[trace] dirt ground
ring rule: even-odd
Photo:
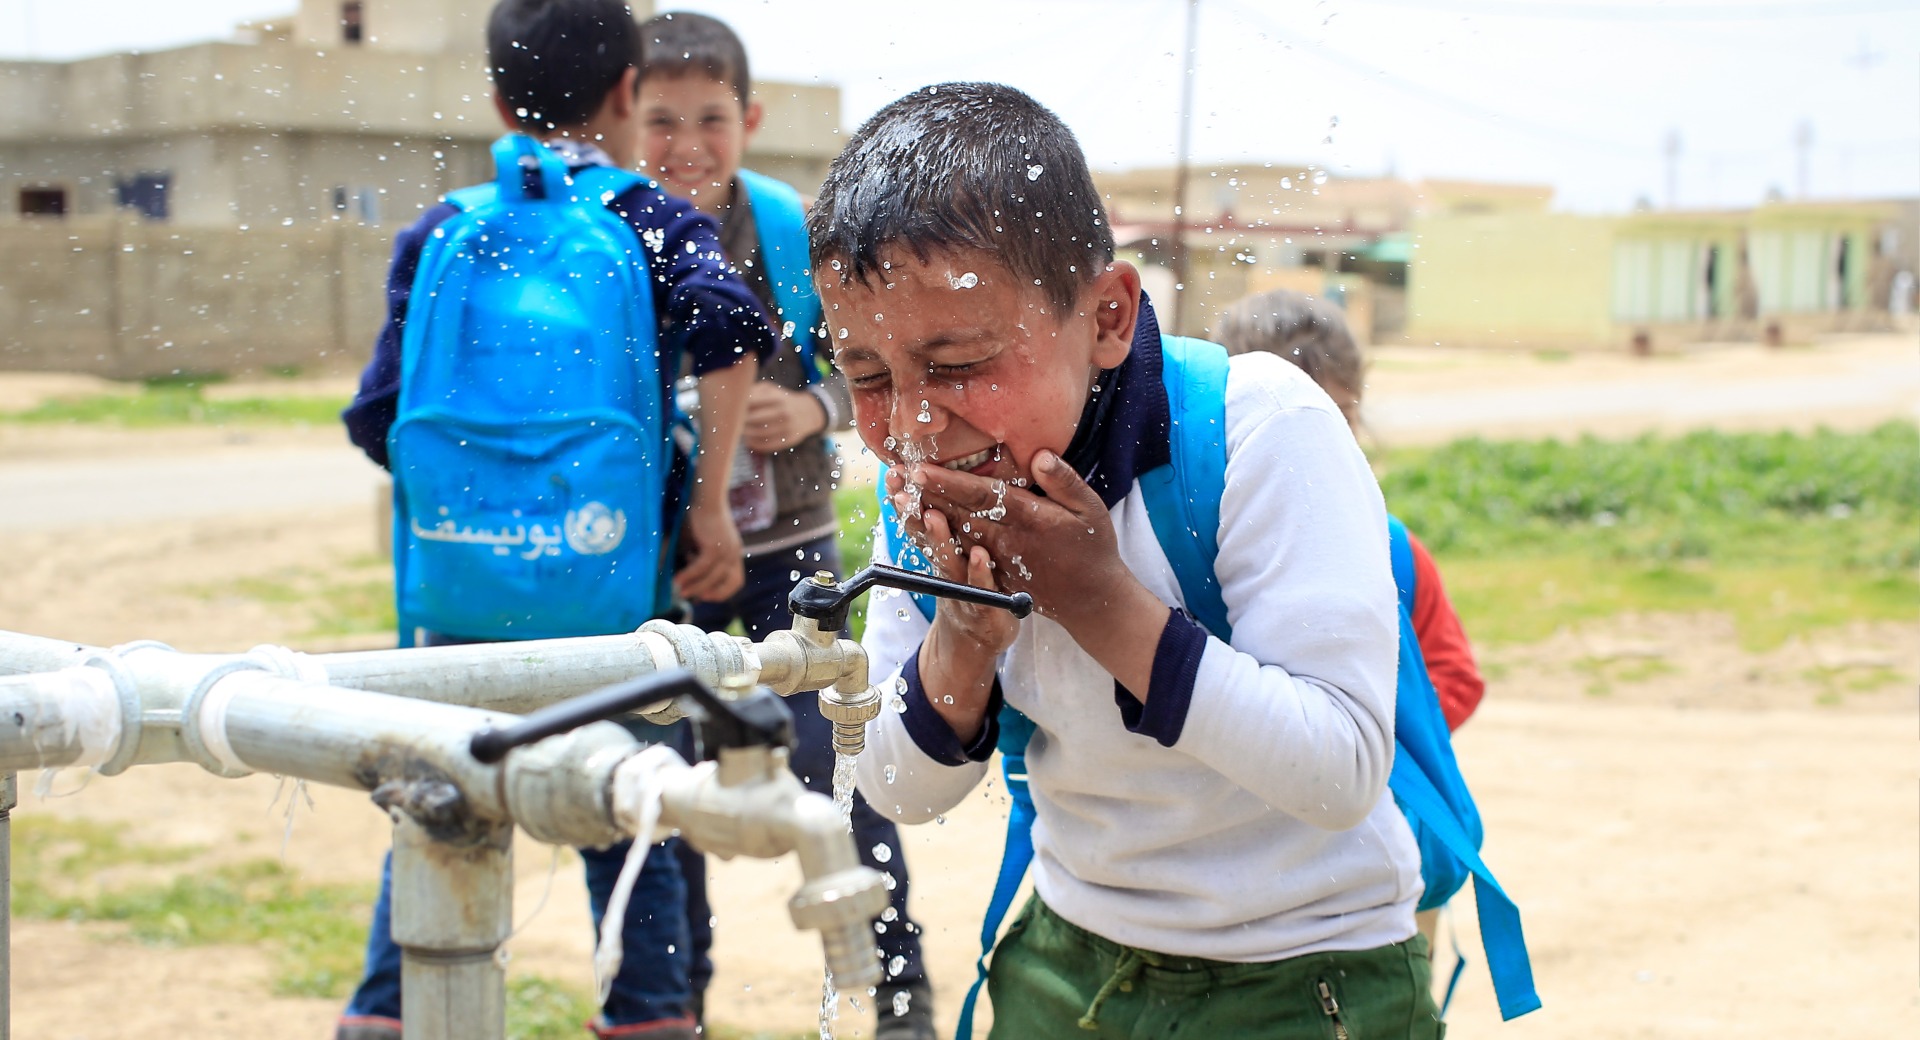
[[[1725,617],[1625,617],[1484,655],[1491,678],[1486,703],[1456,741],[1488,825],[1487,854],[1524,913],[1545,1010],[1498,1030],[1514,1038],[1920,1036],[1920,711],[1920,621],[1817,631],[1762,655],[1741,651]],[[105,644],[147,637],[187,650],[237,650],[264,641],[323,651],[353,642],[308,637],[315,621],[301,602],[270,603],[237,591],[246,580],[327,574],[375,552],[370,502],[285,512],[9,529],[0,577],[0,628]],[[116,926],[15,921],[12,931],[13,1035],[31,1040],[322,1038],[328,1034],[336,1002],[271,997],[267,955],[242,947],[153,948],[124,939]],[[113,821],[132,842],[205,845],[235,859],[282,856],[305,877],[328,882],[370,882],[387,841],[383,817],[357,792],[317,788],[294,812],[290,837],[274,777],[226,781],[181,765],[140,768],[114,778],[57,777],[54,798],[37,797],[25,775],[18,813]],[[783,904],[799,880],[792,862],[714,864],[719,973],[707,1005],[714,1020],[739,1027],[800,1032],[812,1026],[820,986],[818,945],[789,925]],[[979,918],[997,863],[1005,801],[989,794],[904,837],[942,1021],[948,1025],[971,974]],[[523,840],[517,854],[516,916],[531,917],[511,942],[511,967],[588,987],[589,925],[577,861]],[[245,446],[216,431],[0,430],[0,513],[7,510],[5,463],[307,447],[324,434],[273,434]],[[1498,1021],[1474,933],[1470,901],[1454,917],[1473,963],[1450,1021],[1453,1036],[1489,1035]],[[0,412],[26,395],[19,381],[0,380]],[[1446,377],[1482,387],[1501,373],[1467,371]],[[859,1015],[846,1015],[840,1035],[864,1034]]]

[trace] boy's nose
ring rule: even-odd
[[[915,386],[902,389],[895,393],[890,418],[890,432],[896,439],[920,441],[943,432],[950,416],[925,390],[925,386]]]

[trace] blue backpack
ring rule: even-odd
[[[403,646],[417,627],[475,639],[532,639],[630,632],[667,606],[676,517],[664,516],[673,461],[649,268],[638,234],[605,203],[648,180],[631,172],[596,166],[570,175],[563,159],[531,137],[511,133],[492,145],[498,181],[454,192],[446,200],[460,211],[438,226],[422,251],[401,344],[401,387],[388,442],[393,473],[396,592]]]
[[[1418,910],[1444,905],[1472,876],[1483,940],[1502,1016],[1508,1020],[1540,1007],[1517,909],[1478,855],[1483,836],[1479,815],[1457,766],[1446,725],[1412,626],[1415,576],[1411,546],[1398,519],[1388,518],[1392,560],[1399,601],[1399,652],[1396,693],[1395,756],[1388,783],[1421,848],[1424,891]],[[1231,642],[1231,631],[1215,569],[1220,502],[1225,488],[1225,390],[1229,358],[1222,347],[1204,341],[1163,336],[1163,377],[1171,418],[1171,462],[1138,478],[1156,538],[1177,577],[1188,611],[1217,638]],[[1031,862],[1034,810],[1023,757],[1035,725],[1017,710],[1002,707],[997,745],[1012,804],[1005,852],[982,929],[978,976],[963,1005],[957,1037],[971,1038],[973,1010],[1000,927]],[[881,494],[882,530],[897,563],[912,570],[931,570],[923,555],[905,540],[891,506]],[[930,597],[914,596],[923,615],[931,621],[936,602]],[[1462,959],[1449,981],[1447,1003],[1465,967]]]
[[[782,181],[742,168],[737,175],[746,188],[761,247],[761,256],[774,295],[783,337],[793,343],[801,356],[808,384],[818,383],[823,377],[815,346],[822,335],[822,306],[812,283],[804,209],[799,193]]]

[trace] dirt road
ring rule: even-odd
[[[1915,762],[1920,622],[1822,631],[1762,656],[1744,653],[1723,618],[1622,618],[1540,644],[1490,652],[1490,695],[1457,744],[1489,826],[1488,856],[1523,909],[1546,1010],[1499,1030],[1512,1038],[1920,1036],[1920,787]],[[156,637],[188,650],[232,650],[271,640],[321,650],[308,603],[263,599],[248,588],[299,586],[366,566],[374,551],[367,468],[328,431],[255,435],[242,445],[221,431],[0,430],[0,533],[9,563],[0,569],[0,627],[99,643]],[[269,959],[255,948],[148,948],[119,937],[117,927],[24,921],[13,927],[13,1035],[32,1040],[324,1038],[336,1002],[271,997]],[[284,829],[272,777],[226,782],[184,765],[98,778],[70,797],[39,799],[24,776],[20,814],[112,820],[131,842],[206,846],[205,862],[280,856]],[[708,1007],[716,1022],[797,1033],[811,1026],[820,982],[818,949],[788,924],[783,903],[798,879],[793,863],[716,863],[719,974]],[[983,793],[939,824],[911,829],[905,838],[943,1022],[948,1022],[969,979],[979,916],[997,861],[1005,804]],[[1837,355],[1767,355],[1753,364],[1782,363],[1744,400],[1775,403],[1742,421],[1793,424],[1819,419],[1853,425],[1912,411],[1912,385],[1885,373],[1913,367],[1912,343],[1843,343]],[[1632,369],[1593,359],[1490,365],[1485,359],[1416,357],[1402,365],[1389,355],[1375,371],[1376,433],[1414,439],[1392,410],[1420,397],[1395,382],[1420,383],[1429,403],[1476,386],[1533,401],[1548,370],[1595,384]],[[370,882],[387,839],[383,819],[357,792],[314,790],[316,810],[297,809],[284,857],[306,878]],[[554,870],[551,897],[512,942],[512,968],[588,986],[588,924],[577,862]],[[1473,938],[1470,902],[1455,915],[1474,963],[1451,1021],[1454,1036],[1488,1035],[1498,1021]],[[1658,655],[1661,674],[1594,698],[1576,657]],[[1794,410],[1787,389],[1859,357],[1858,393],[1817,414]],[[517,860],[516,914],[528,916],[548,884],[550,853],[523,841]],[[1890,672],[1893,681],[1834,700],[1821,677],[1836,668]],[[1598,408],[1602,425],[1666,422]],[[1509,411],[1508,431],[1551,418]],[[857,1016],[845,1018],[841,1036],[860,1035]],[[1652,362],[1687,373],[1688,358]],[[338,485],[313,475],[337,464]]]

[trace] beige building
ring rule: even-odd
[[[1176,294],[1181,304],[1177,332],[1201,336],[1214,326],[1219,312],[1247,294],[1285,288],[1333,299],[1347,309],[1349,322],[1364,340],[1396,336],[1404,321],[1408,229],[1421,214],[1544,213],[1553,197],[1551,187],[1456,181],[1406,181],[1391,177],[1341,177],[1307,164],[1247,163],[1192,167],[1178,215],[1173,204],[1175,173],[1170,167],[1095,173],[1095,182],[1108,202],[1120,251],[1141,266],[1148,292],[1157,302],[1162,321],[1173,328]],[[1174,229],[1182,230],[1188,253],[1189,283],[1175,294]]]
[[[1562,349],[1680,349],[1691,343],[1732,340],[1791,343],[1829,332],[1887,329],[1911,319],[1916,269],[1920,271],[1920,199],[1857,202],[1773,202],[1752,209],[1692,212],[1654,211],[1615,216],[1534,213],[1422,215],[1412,225],[1417,248],[1409,274],[1408,339],[1449,345]]]
[[[490,101],[483,52],[485,18],[494,0],[300,0],[288,18],[238,27],[232,39],[146,54],[116,54],[68,62],[0,62],[0,273],[0,368],[72,369],[125,377],[284,367],[352,368],[364,357],[382,315],[381,280],[393,232],[447,191],[491,176],[487,145],[503,131]],[[839,91],[827,86],[765,83],[757,91],[768,113],[748,163],[811,190],[838,147]]]

